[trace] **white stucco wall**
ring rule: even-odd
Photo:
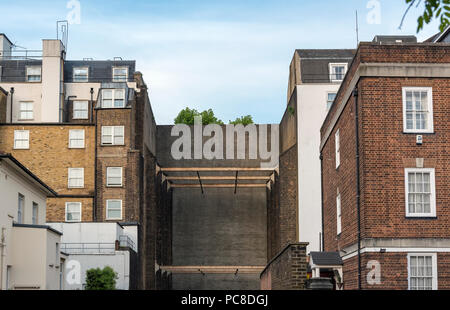
[[[38,225],[44,225],[46,213],[46,194],[39,187],[28,180],[18,171],[4,161],[0,161],[0,238],[3,230],[4,238],[5,236],[3,251],[3,262],[0,262],[0,266],[2,269],[0,280],[2,289],[6,289],[6,275],[7,265],[11,266],[10,285],[16,284],[22,286],[39,286],[42,290],[49,286],[57,286],[59,282],[54,283],[53,271],[50,272],[51,277],[47,277],[47,269],[45,261],[47,258],[47,244],[50,244],[49,239],[54,243],[59,242],[59,236],[52,233],[48,233],[46,229],[38,229],[13,227],[13,221],[17,221],[18,207],[18,196],[20,192],[24,197],[24,224],[32,224],[32,206],[34,201],[39,205],[38,212]]]
[[[321,208],[321,182],[320,159],[320,129],[327,114],[327,100],[328,92],[336,92],[339,88],[340,84],[305,84],[297,86],[298,118],[298,167],[299,171],[298,190],[299,241],[304,242],[309,242],[308,252],[320,250],[320,234],[322,231]]]
[[[73,261],[77,262],[75,266],[80,266],[80,282],[76,282],[72,281],[71,273],[76,270],[68,268],[66,270],[67,274],[65,286],[65,290],[79,290],[83,289],[86,282],[86,270],[93,268],[103,268],[107,266],[111,267],[118,274],[118,278],[116,281],[116,289],[128,290],[129,286],[130,268],[130,255],[128,251],[116,251],[112,254],[102,254],[90,255],[74,254],[70,255],[69,261],[67,263],[68,266],[73,266]]]

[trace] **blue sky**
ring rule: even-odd
[[[79,0],[81,7],[81,23],[69,26],[68,59],[80,59],[88,57],[100,60],[116,57],[137,60],[137,69],[143,73],[146,82],[150,89],[150,98],[158,125],[172,123],[178,111],[187,106],[200,110],[213,108],[217,116],[226,122],[239,116],[251,114],[257,123],[278,123],[285,109],[289,63],[296,48],[356,48],[355,19],[355,9],[359,12],[360,41],[371,41],[376,34],[415,34],[417,17],[422,7],[411,10],[402,29],[397,29],[406,6],[403,0],[379,0],[381,11],[379,24],[367,23],[369,0],[272,0],[207,0],[137,0],[131,1],[119,0]],[[56,20],[65,19],[70,11],[67,7],[68,0],[48,1],[2,0],[2,17],[0,21],[0,32],[4,32],[15,44],[31,49],[41,49],[41,38],[56,38]],[[438,31],[438,24],[434,22],[418,35],[419,40],[424,40]]]

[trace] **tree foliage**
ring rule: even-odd
[[[251,115],[248,115],[244,116],[236,118],[236,120],[232,121],[231,122],[231,119],[229,123],[234,125],[241,124],[245,126],[250,125],[248,124],[253,124],[254,122]]]
[[[429,23],[434,19],[432,18],[440,19],[440,24],[439,28],[441,32],[445,30],[450,24],[450,0],[424,0],[425,8],[423,14],[418,17],[418,23],[417,32],[423,29],[424,25]],[[408,6],[402,20],[400,27],[401,28],[404,19],[411,7],[415,5],[418,7],[422,0],[405,0]]]
[[[175,119],[174,122],[176,124],[181,124],[194,125],[194,117],[199,116],[203,117],[202,118],[202,124],[205,125],[212,124],[216,124],[223,125],[223,122],[215,116],[213,111],[212,109],[206,110],[202,112],[199,112],[195,109],[191,109],[187,107],[181,111],[179,113]]]
[[[116,286],[117,273],[111,267],[107,266],[102,269],[98,268],[93,268],[86,271],[86,290],[115,290]]]

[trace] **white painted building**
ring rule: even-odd
[[[288,91],[288,102],[294,101],[297,107],[297,116],[298,178],[298,228],[299,242],[309,242],[308,252],[321,251],[322,226],[321,203],[321,188],[320,137],[320,129],[348,68],[350,63],[353,58],[354,50],[296,50],[290,66],[290,71]]]
[[[63,233],[61,241],[61,250],[70,255],[70,259],[67,263],[66,284],[65,289],[72,290],[77,290],[84,289],[86,284],[86,270],[93,268],[103,268],[106,266],[113,268],[118,275],[116,282],[116,289],[128,290],[130,286],[130,274],[131,270],[137,263],[137,225],[123,226],[117,223],[49,223],[51,227]]]
[[[42,290],[47,289],[56,290],[64,288],[64,262],[67,257],[60,252],[61,233],[45,225],[46,209],[46,197],[52,197],[57,194],[10,155],[0,153],[0,286],[0,290],[13,289],[11,290],[30,289]]]

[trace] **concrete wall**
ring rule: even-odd
[[[175,189],[173,195],[173,265],[238,266],[263,266],[267,263],[266,189],[238,189],[238,193],[234,195],[233,189],[217,189],[209,188],[205,190],[205,195],[201,194],[200,189]],[[204,277],[197,275],[173,275],[173,288],[180,289],[202,289],[208,287],[219,289],[256,289],[258,285],[258,277],[250,276],[240,276],[236,278],[225,275],[215,275],[209,274]]]

